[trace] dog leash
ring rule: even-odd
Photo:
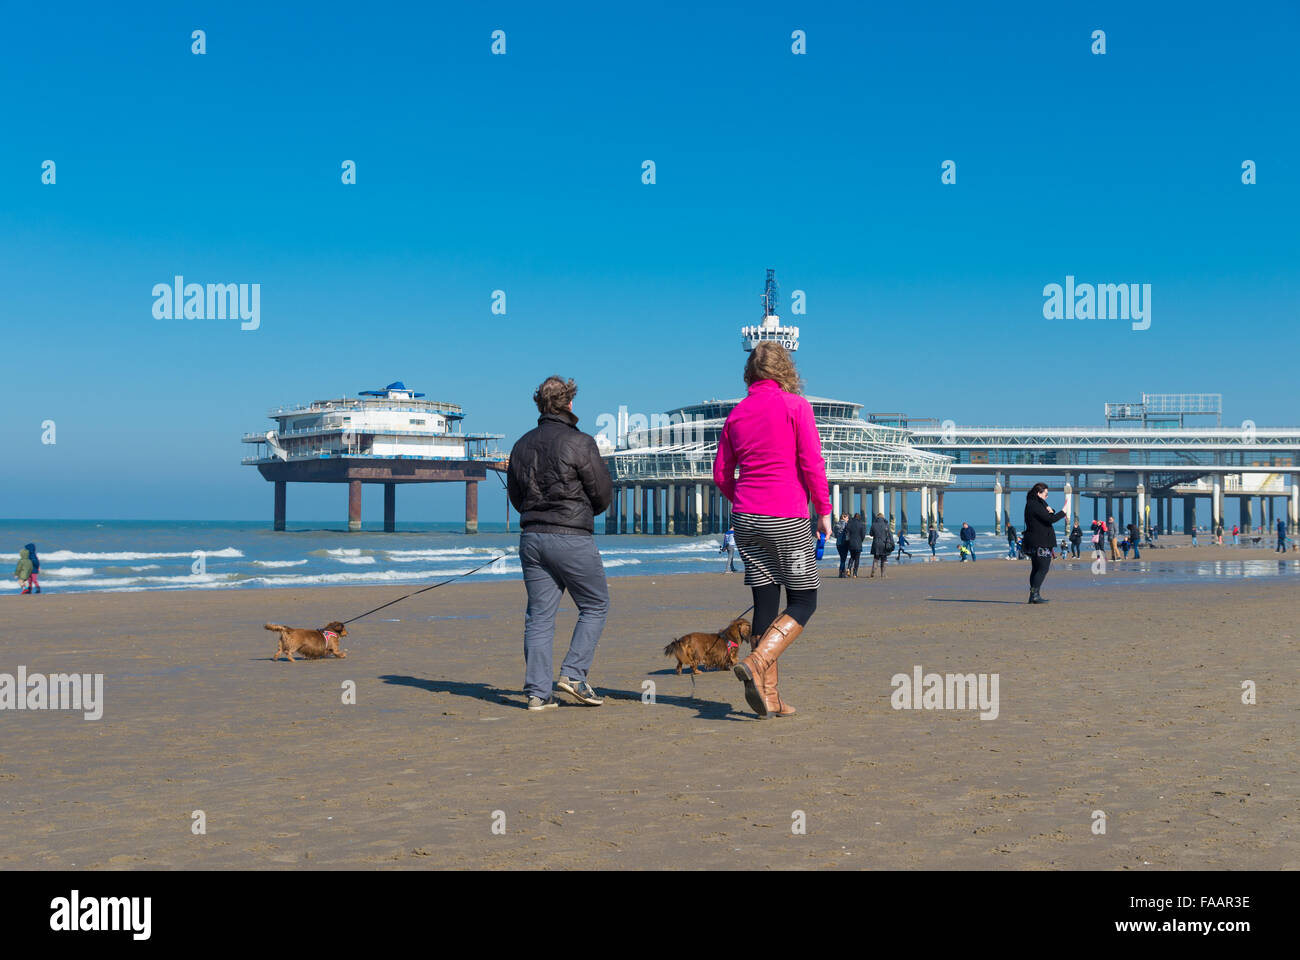
[[[341,623],[346,625],[413,596],[423,593],[470,575],[504,558],[507,554],[502,554],[466,572],[412,592],[366,612]]]

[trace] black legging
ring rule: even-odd
[[[856,575],[858,571],[861,555],[861,549],[854,550],[850,547],[849,551],[850,555],[850,559],[848,567],[851,574]]]
[[[848,559],[848,543],[842,541],[837,543],[837,548],[840,558],[839,576],[844,576],[846,572],[846,566]]]
[[[762,636],[777,618],[779,614],[781,588],[778,584],[751,587],[754,603],[752,629],[752,636],[756,639]],[[817,590],[787,590],[787,604],[784,614],[793,618],[802,627],[806,626],[815,611],[817,603]]]
[[[1050,552],[1044,548],[1034,548],[1030,558],[1031,562],[1030,585],[1032,592],[1037,592],[1041,587],[1048,573],[1052,558]],[[1045,551],[1046,555],[1042,555]]]

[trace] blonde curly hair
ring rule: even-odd
[[[785,392],[803,394],[804,386],[789,351],[782,345],[769,341],[762,341],[755,345],[746,363],[744,374],[744,380],[747,386],[759,381],[767,379],[776,381]]]

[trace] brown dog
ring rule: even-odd
[[[346,627],[338,621],[334,621],[317,630],[289,627],[276,624],[265,624],[265,630],[280,632],[280,639],[278,649],[272,659],[277,661],[283,653],[291,663],[295,661],[293,653],[298,652],[308,658],[320,658],[331,654],[339,658],[346,658],[347,653],[339,648],[339,639],[348,635]]]
[[[751,638],[751,623],[743,618],[739,618],[717,633],[696,632],[685,635],[673,641],[664,648],[664,655],[677,657],[676,673],[680,676],[683,666],[690,667],[693,676],[698,673],[698,667],[703,666],[715,669],[725,669],[736,666],[739,644]]]

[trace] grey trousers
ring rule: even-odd
[[[561,597],[567,588],[578,608],[579,614],[560,674],[573,679],[586,680],[609,609],[609,597],[603,564],[593,536],[523,532],[520,539],[520,559],[528,597],[524,636],[525,673],[524,694],[547,700],[552,694],[554,679],[552,661],[555,619]]]

